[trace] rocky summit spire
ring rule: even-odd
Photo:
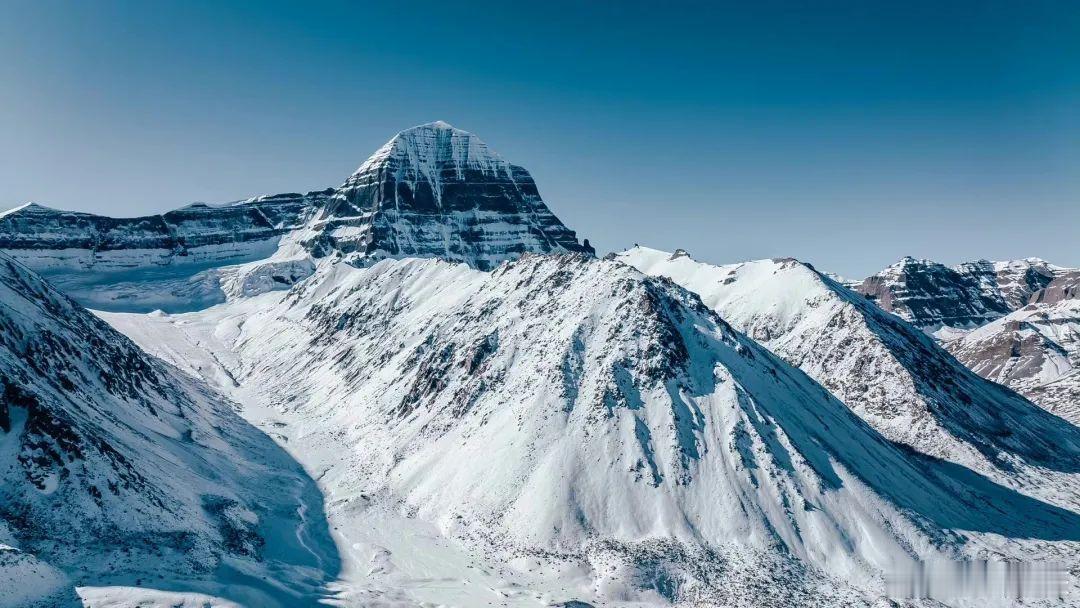
[[[362,265],[388,257],[436,257],[466,263],[485,270],[525,253],[594,252],[588,244],[580,244],[574,232],[565,226],[545,205],[529,172],[504,160],[474,135],[439,121],[403,130],[374,153],[338,190],[330,202],[314,220],[304,246],[317,256],[340,254]]]

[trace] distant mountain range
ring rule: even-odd
[[[852,287],[885,309],[934,334],[949,351],[970,368],[985,377],[1015,389],[1048,410],[1080,425],[1080,269],[1062,268],[1036,258],[1003,262],[980,261],[962,264],[952,268],[928,260],[905,259]]]
[[[908,258],[861,282],[847,284],[791,258],[716,265],[642,246],[601,258],[544,204],[528,171],[503,160],[473,135],[438,121],[403,131],[386,143],[337,189],[260,197],[223,206],[195,205],[154,217],[115,219],[26,205],[0,217],[0,605],[238,605],[777,606],[928,605],[944,591],[917,586],[930,563],[1037,562],[1015,579],[1029,584],[978,602],[1008,606],[1019,592],[1055,605],[1080,587],[1068,564],[1080,563],[1080,311],[1078,272],[1037,260],[944,265]],[[905,572],[914,586],[892,584]]]

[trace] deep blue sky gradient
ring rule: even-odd
[[[215,202],[337,185],[385,140],[404,127],[440,119],[477,134],[508,159],[531,170],[552,210],[604,252],[641,243],[668,250],[683,246],[700,259],[721,262],[789,254],[848,276],[864,276],[907,254],[953,263],[967,259],[1037,256],[1080,267],[1080,4],[1073,2],[963,2],[545,3],[383,2],[378,3],[21,1],[0,0],[0,209],[31,200],[56,207],[117,215],[156,213],[197,200]]]

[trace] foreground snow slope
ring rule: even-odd
[[[324,580],[337,572],[336,557],[321,517],[321,496],[311,480],[278,446],[235,414],[232,404],[206,386],[151,356],[18,263],[0,253],[0,527],[10,531],[8,543],[63,570],[79,585],[124,584],[218,590],[268,605],[315,599]]]
[[[887,441],[814,381],[728,326],[692,294],[668,282],[649,278],[623,264],[577,256],[528,256],[487,273],[436,260],[383,261],[367,269],[328,264],[286,293],[270,293],[196,313],[174,316],[106,315],[146,345],[161,344],[161,355],[186,360],[190,370],[223,383],[288,438],[288,447],[320,475],[333,523],[354,539],[375,521],[406,522],[406,531],[425,525],[450,544],[436,550],[469,556],[465,564],[495,556],[509,580],[558,580],[567,598],[622,603],[727,602],[742,605],[834,605],[839,601],[867,602],[882,593],[880,572],[922,557],[984,555],[1020,557],[1075,555],[1080,534],[1078,515],[1018,494],[958,465],[923,457]],[[346,570],[366,571],[343,586],[341,598],[371,598],[378,581],[410,566],[397,538],[394,550],[354,541]]]
[[[795,259],[764,260],[721,266],[698,262],[689,256],[636,247],[615,257],[651,275],[664,276],[697,293],[728,322],[822,383],[857,414],[885,436],[931,456],[955,462],[1030,494],[1080,512],[1080,429],[1044,411],[1012,391],[977,376],[953,358],[926,334]]]

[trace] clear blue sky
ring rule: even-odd
[[[364,3],[0,1],[0,208],[31,200],[56,207],[119,215],[151,214],[197,200],[217,202],[282,191],[300,191],[337,185],[386,139],[402,128],[440,118],[477,134],[508,159],[531,170],[552,210],[604,252],[642,243],[668,249],[684,247],[700,259],[722,262],[790,254],[848,276],[863,276],[907,254],[953,263],[964,259],[1036,256],[1080,267],[1080,5],[1075,2],[745,2],[733,3],[393,2]]]

